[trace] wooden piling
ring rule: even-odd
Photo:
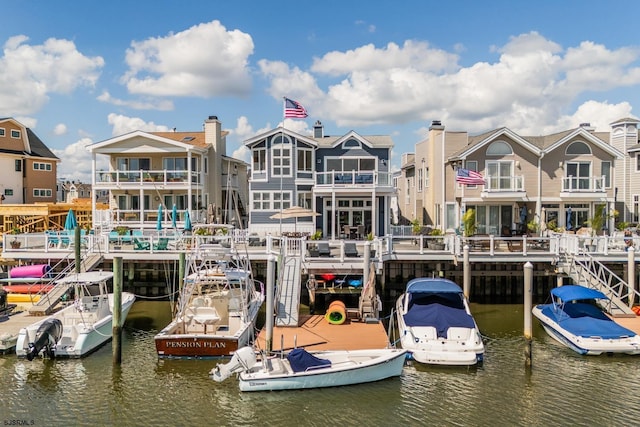
[[[530,368],[532,365],[532,312],[533,278],[533,264],[530,262],[526,262],[524,266],[524,334],[526,343],[525,348],[525,365]]]
[[[470,248],[468,244],[465,244],[463,248],[463,293],[465,297],[469,300],[470,299],[471,277],[471,273],[469,253]]]
[[[118,365],[121,364],[122,356],[121,346],[122,334],[121,308],[122,294],[122,282],[123,276],[122,271],[123,261],[122,257],[115,257],[113,261],[113,270],[114,274],[113,283],[113,300],[112,323],[112,347],[113,363]]]

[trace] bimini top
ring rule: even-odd
[[[406,292],[414,294],[419,293],[461,293],[462,291],[459,285],[452,281],[447,279],[437,278],[416,278],[409,281],[406,286]]]
[[[582,286],[576,285],[564,285],[559,287],[551,289],[551,295],[557,297],[563,301],[579,300],[592,299],[608,299],[608,297],[600,291]]]

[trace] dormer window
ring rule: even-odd
[[[496,141],[491,143],[487,149],[486,154],[488,156],[499,156],[510,155],[514,153],[510,145],[503,141]]]
[[[569,145],[566,150],[566,154],[569,155],[590,155],[592,154],[590,148],[586,143],[579,141],[578,141]]]

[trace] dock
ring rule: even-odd
[[[307,350],[312,351],[339,350],[371,349],[389,348],[389,339],[384,326],[380,320],[373,322],[348,319],[341,325],[330,324],[323,315],[301,315],[298,326],[292,327],[275,326],[273,331],[272,351],[288,350],[298,347],[303,347]],[[260,349],[265,349],[266,330],[262,329],[258,335],[255,346]]]
[[[10,315],[7,321],[0,322],[0,354],[13,353],[15,352],[15,347],[18,336],[21,329],[26,327],[37,321],[42,319],[42,317],[34,316],[29,314],[28,307],[20,306],[21,311],[15,314]]]

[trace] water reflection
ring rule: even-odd
[[[401,377],[376,383],[331,389],[254,393],[240,393],[236,379],[217,384],[208,378],[208,372],[218,362],[214,360],[159,360],[155,352],[153,335],[170,321],[168,303],[135,302],[124,329],[121,366],[113,366],[110,344],[82,360],[22,361],[11,355],[0,357],[0,387],[3,391],[0,409],[4,419],[32,419],[39,425],[102,425],[147,426],[204,425],[237,426],[252,425],[313,426],[361,424],[375,426],[402,425],[467,425],[480,426],[511,425],[632,425],[639,416],[640,359],[631,356],[583,357],[557,344],[535,322],[532,370],[525,369],[522,305],[473,305],[472,309],[486,341],[485,364],[475,368],[426,367],[409,362]]]

